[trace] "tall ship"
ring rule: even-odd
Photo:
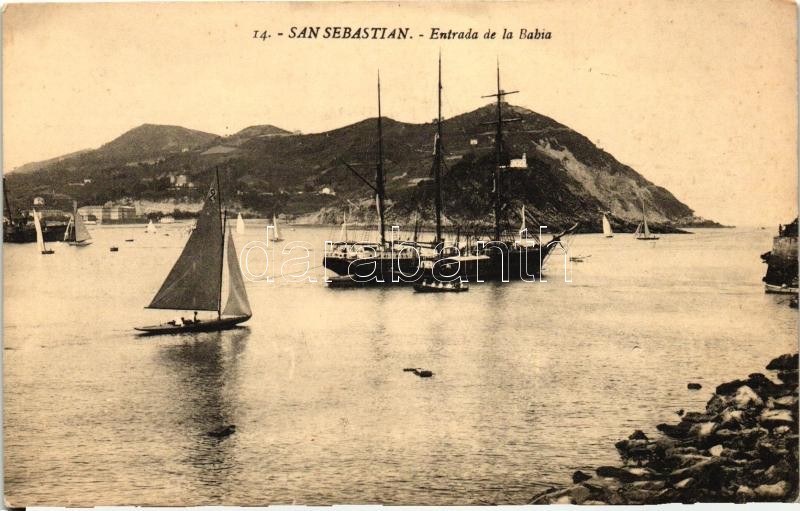
[[[786,225],[780,225],[778,229],[778,236],[773,238],[773,249],[761,255],[762,260],[769,265],[766,274],[762,279],[765,284],[765,291],[769,293],[798,294],[798,248],[797,244],[798,232],[798,218]]]
[[[181,318],[157,325],[136,327],[138,331],[148,335],[216,331],[231,329],[251,318],[252,314],[232,235],[226,224],[226,217],[221,208],[221,197],[219,193],[219,177],[217,172],[215,183],[211,185],[195,227],[177,261],[147,308],[153,309],[194,311],[193,318]],[[227,265],[228,295],[223,307],[223,282]],[[216,318],[198,319],[197,311],[216,312]]]
[[[453,280],[503,281],[512,280],[527,280],[541,275],[542,268],[554,248],[559,245],[561,238],[577,228],[577,224],[552,237],[547,243],[543,243],[537,233],[529,232],[525,225],[525,214],[523,208],[523,224],[518,240],[512,231],[503,228],[502,221],[505,204],[503,192],[503,173],[509,168],[506,150],[504,143],[504,124],[520,120],[503,116],[503,97],[520,91],[504,91],[500,85],[500,71],[498,63],[497,70],[497,92],[483,97],[492,97],[496,99],[496,120],[488,123],[495,126],[494,146],[495,154],[495,162],[492,178],[493,185],[491,198],[493,223],[493,229],[487,239],[476,239],[474,244],[460,246],[457,255],[441,257],[432,263],[426,272],[427,277],[442,281]]]
[[[346,285],[350,283],[369,285],[379,285],[399,283],[409,283],[417,281],[423,274],[416,254],[408,248],[417,244],[401,241],[390,241],[386,239],[386,230],[385,209],[386,199],[384,166],[380,76],[378,76],[377,88],[378,106],[377,131],[378,140],[377,149],[377,160],[374,184],[357,172],[349,165],[344,165],[375,193],[375,199],[378,216],[378,242],[354,242],[346,240],[333,243],[322,258],[325,268],[344,278],[332,280],[331,284]]]

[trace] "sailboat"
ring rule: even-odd
[[[156,234],[157,230],[152,220],[150,220],[147,227],[146,226],[145,232],[149,234]]]
[[[609,221],[606,215],[604,213],[602,217],[603,233],[606,238],[612,238],[613,236],[613,232]]]
[[[69,245],[82,247],[91,244],[91,236],[85,226],[82,218],[77,209],[77,203],[73,201],[73,216],[70,220],[64,235],[64,241],[69,243]]]
[[[49,255],[54,253],[54,250],[48,250],[45,245],[39,214],[36,210],[33,210],[33,214],[36,236],[36,241],[38,249],[42,255]]]
[[[237,217],[236,226],[236,230],[237,234],[244,234],[245,232],[245,224],[242,216],[240,212]]]
[[[636,230],[634,234],[635,239],[640,240],[657,240],[660,238],[657,236],[653,236],[650,232],[647,222],[644,203],[640,198],[642,209],[643,221],[638,225]]]
[[[217,173],[216,183],[211,186],[196,224],[181,254],[159,290],[147,308],[195,311],[194,319],[181,319],[154,326],[136,327],[136,330],[152,335],[192,332],[218,331],[232,328],[250,318],[252,314],[244,283],[232,234],[226,227],[222,215],[219,193],[219,178]],[[228,296],[224,306],[222,300],[223,279],[226,255],[228,275]],[[217,311],[217,319],[197,319],[196,311]]]
[[[272,235],[269,239],[274,242],[279,242],[284,240],[281,238],[279,228],[277,222],[276,217],[273,213],[272,222],[273,230]]]

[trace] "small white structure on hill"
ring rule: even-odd
[[[522,158],[518,159],[511,159],[509,165],[510,168],[517,169],[528,169],[527,162],[526,153],[523,153]]]

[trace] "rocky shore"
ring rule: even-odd
[[[702,412],[682,413],[678,424],[658,424],[657,429],[662,433],[656,438],[648,438],[640,429],[615,444],[621,458],[619,466],[599,466],[593,475],[578,471],[573,474],[572,486],[551,488],[534,496],[530,504],[609,504],[616,505],[707,502],[794,501],[798,494],[798,354],[787,354],[772,360],[766,367],[774,378],[756,372],[746,378],[720,384]]]

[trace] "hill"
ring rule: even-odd
[[[368,179],[374,178],[377,140],[375,117],[327,132],[311,134],[293,134],[270,125],[252,126],[226,138],[175,126],[143,125],[92,151],[60,159],[27,173],[8,175],[10,189],[17,200],[26,201],[59,189],[83,204],[125,200],[171,200],[199,202],[215,166],[223,173],[223,194],[231,199],[231,207],[269,216],[274,211],[319,222],[338,222],[347,208],[356,221],[373,222],[372,192],[341,163],[346,162]],[[526,158],[526,168],[506,170],[502,183],[507,201],[503,211],[512,225],[518,223],[518,210],[523,203],[534,217],[554,228],[581,221],[585,229],[598,230],[601,212],[607,212],[617,229],[630,229],[641,217],[641,203],[646,206],[648,221],[667,230],[692,218],[694,212],[667,190],[651,182],[592,143],[588,138],[548,117],[518,106],[505,104],[505,113],[521,119],[508,125],[504,140],[511,158]],[[445,214],[451,223],[488,225],[492,170],[494,166],[493,132],[484,124],[496,118],[493,104],[443,121],[446,168],[444,180]],[[418,216],[430,222],[432,194],[431,166],[435,124],[410,124],[383,118],[384,148],[389,221],[406,225]]]

